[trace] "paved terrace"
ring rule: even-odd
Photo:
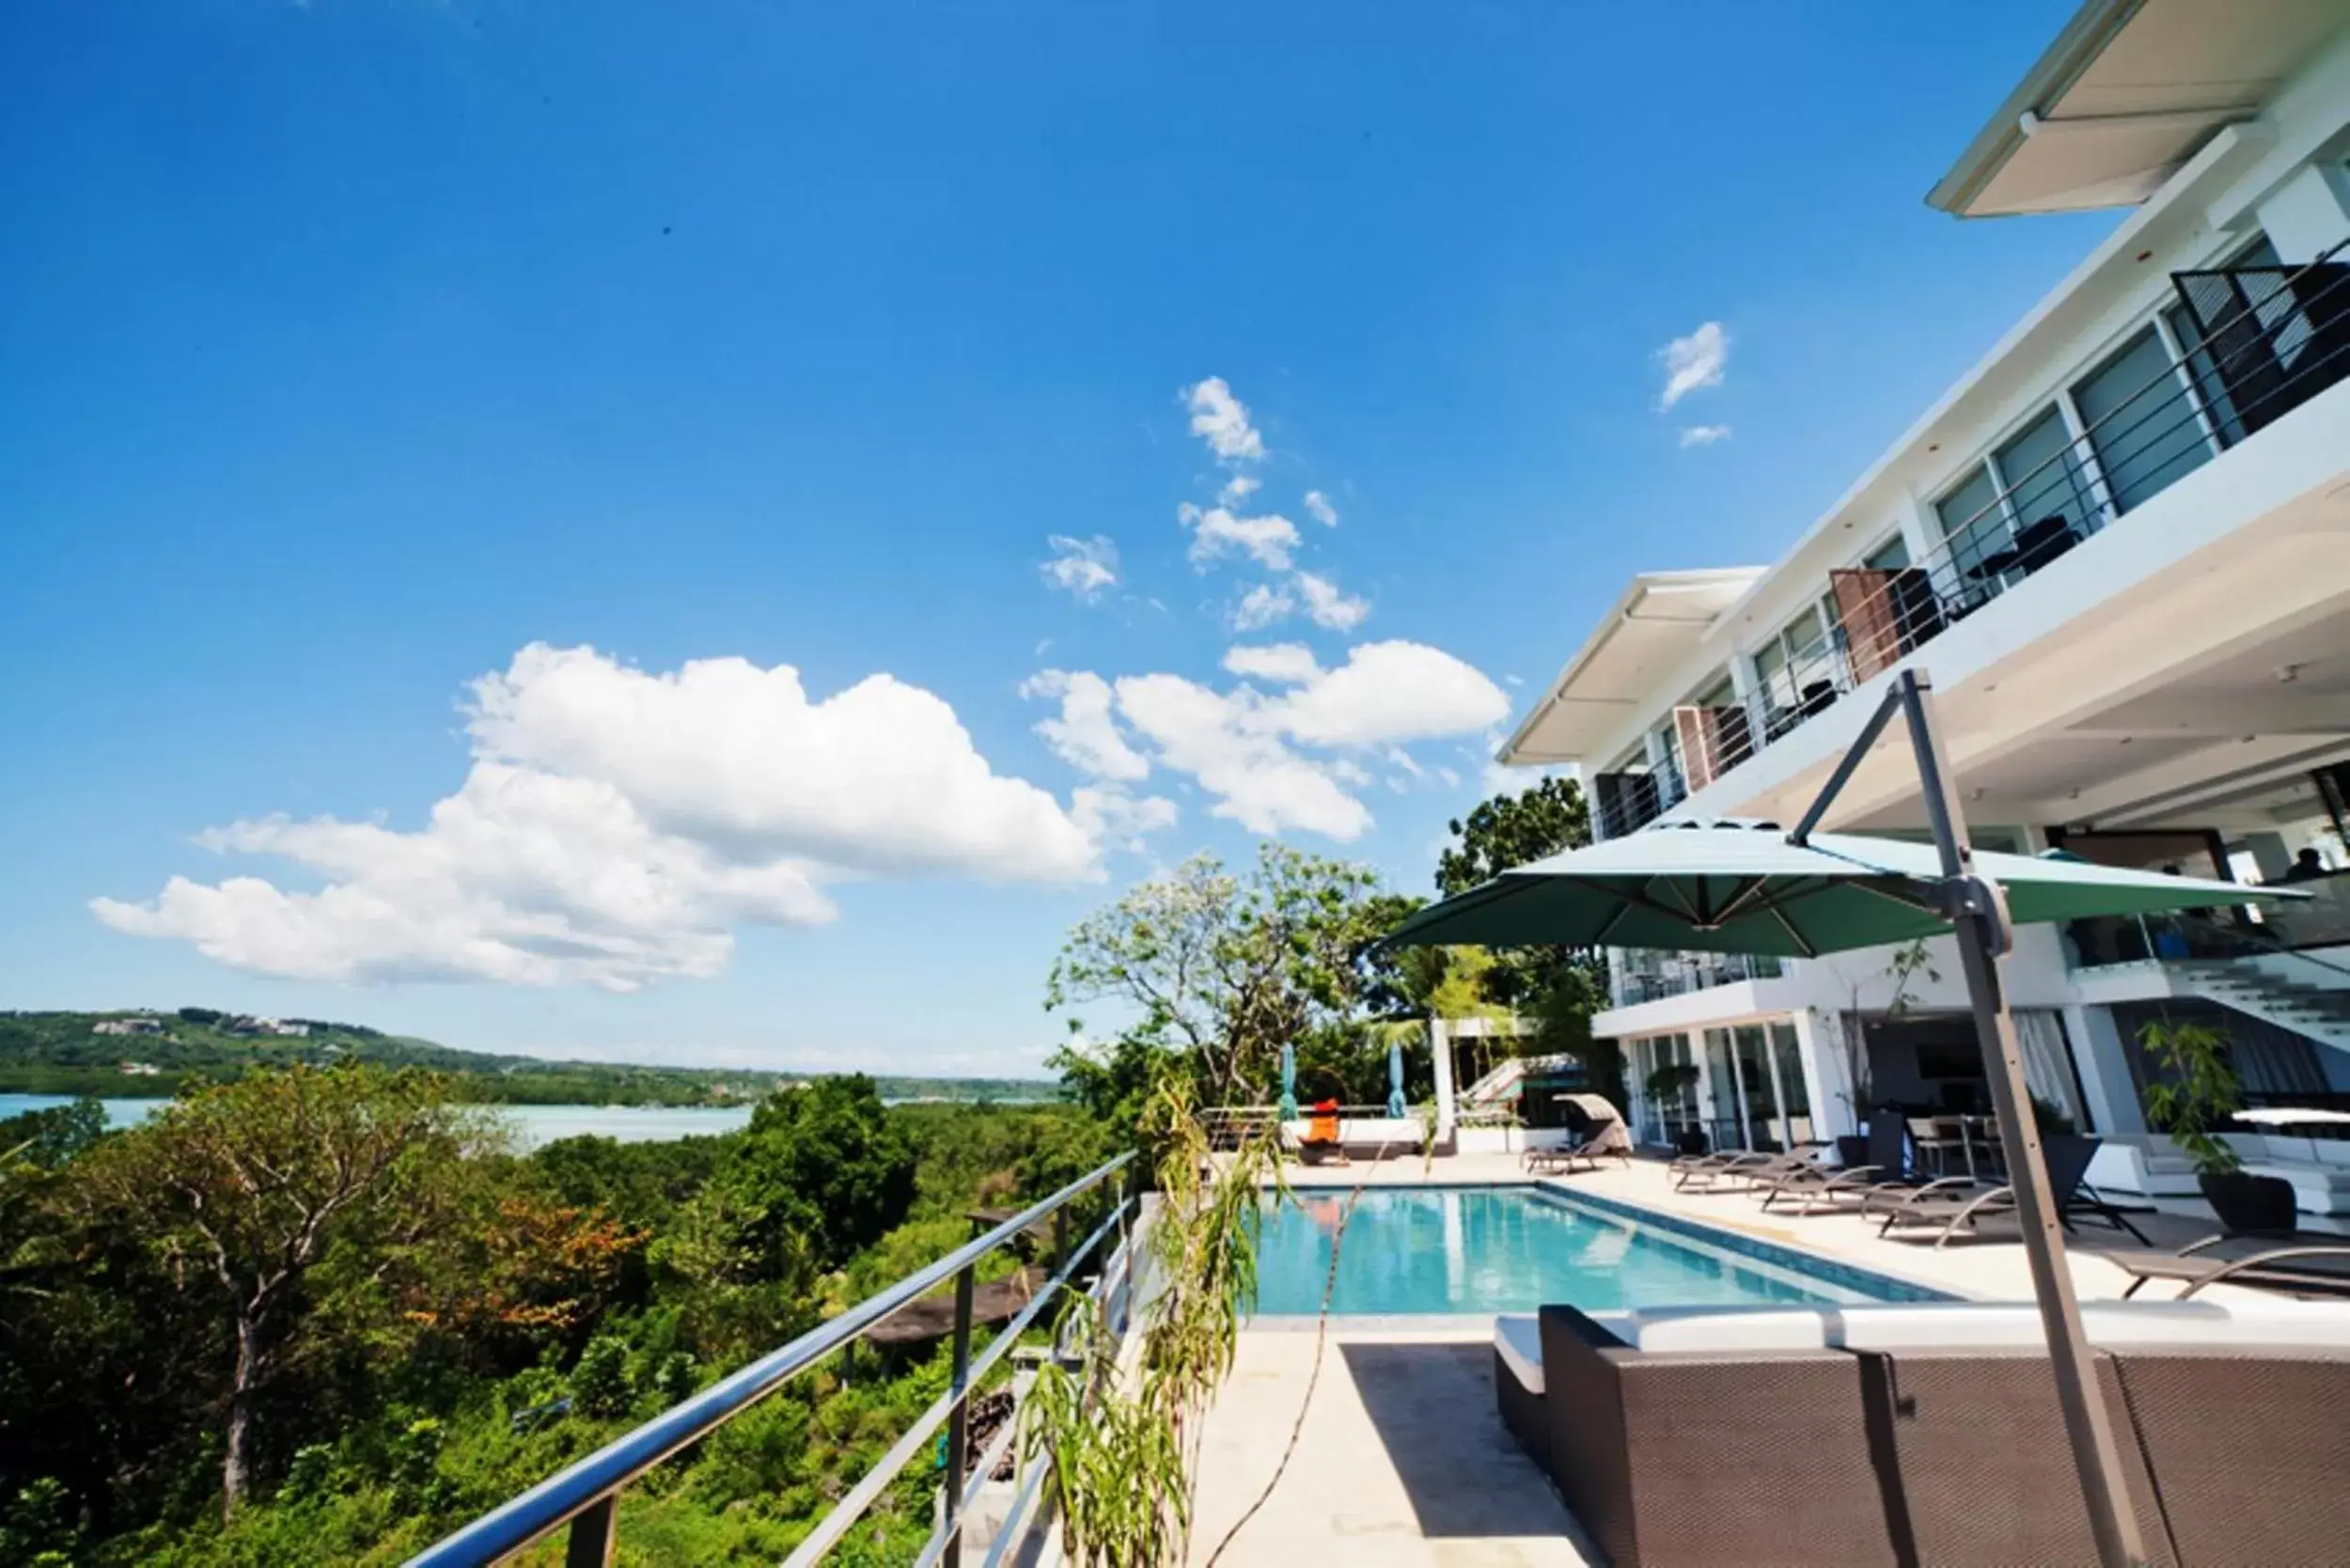
[[[1357,1568],[1563,1568],[1599,1561],[1543,1478],[1497,1421],[1491,1385],[1490,1319],[1465,1316],[1458,1330],[1330,1328],[1325,1338],[1292,1330],[1244,1331],[1233,1374],[1204,1433],[1192,1560],[1204,1565],[1276,1474],[1294,1426],[1297,1445],[1275,1489],[1215,1560],[1229,1568],[1291,1568],[1328,1560]],[[2015,1241],[1954,1242],[1947,1248],[1876,1237],[1876,1222],[1842,1215],[1766,1215],[1752,1196],[1671,1192],[1663,1163],[1641,1161],[1555,1180],[1983,1299],[2030,1299],[2024,1250]],[[1517,1184],[1528,1181],[1515,1155],[1464,1155],[1425,1163],[1416,1156],[1344,1167],[1288,1168],[1293,1185],[1330,1188]],[[2128,1278],[2095,1254],[2106,1247],[2137,1245],[2092,1224],[2072,1241],[2071,1268],[2083,1299],[2118,1298]],[[2138,1221],[2155,1246],[2179,1246],[2210,1229],[2173,1215],[2145,1215]]]

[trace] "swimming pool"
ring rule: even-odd
[[[1590,1312],[1665,1306],[1822,1304],[1934,1298],[1940,1293],[1794,1251],[1567,1192],[1528,1186],[1365,1191],[1346,1221],[1329,1311],[1342,1317],[1526,1312],[1544,1304],[1571,1304]],[[1259,1240],[1259,1316],[1278,1317],[1318,1315],[1330,1269],[1332,1242],[1349,1200],[1346,1191],[1301,1190],[1263,1215]]]

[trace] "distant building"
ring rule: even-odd
[[[164,1031],[162,1023],[153,1017],[138,1017],[103,1019],[93,1025],[93,1032],[102,1035],[133,1036],[162,1036]]]
[[[243,1036],[306,1037],[311,1029],[307,1022],[292,1022],[257,1015],[241,1015],[224,1021],[221,1027],[230,1033]]]
[[[162,1070],[153,1064],[140,1061],[125,1060],[118,1064],[118,1071],[124,1074],[135,1076],[159,1076]]]

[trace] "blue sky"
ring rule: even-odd
[[[1919,198],[2070,11],[2063,0],[1882,7],[433,5],[195,0],[101,7],[36,0],[0,17],[0,668],[1,1006],[210,1005],[360,1020],[469,1046],[676,1060],[985,1072],[1029,1069],[1056,1032],[1040,995],[1060,933],[1120,886],[1202,846],[1241,860],[1263,830],[1426,888],[1444,822],[1480,797],[1492,742],[1636,570],[1767,560],[2090,246],[2109,217],[1957,224]],[[1661,409],[1676,339],[1691,390]]]

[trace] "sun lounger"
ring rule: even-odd
[[[1569,1114],[1569,1140],[1561,1145],[1528,1149],[1522,1156],[1522,1167],[1532,1173],[1572,1173],[1579,1163],[1597,1168],[1603,1156],[1612,1155],[1628,1164],[1631,1158],[1631,1140],[1619,1112],[1604,1097],[1589,1094],[1566,1096],[1565,1109]]]
[[[1975,1234],[1983,1220],[2013,1213],[2016,1206],[2013,1185],[1989,1186],[1955,1179],[1962,1184],[1928,1184],[1906,1196],[1863,1212],[1884,1215],[1879,1235],[1907,1225],[1937,1225],[1941,1228],[1933,1244],[1938,1249],[1962,1233]],[[2059,1219],[2069,1231],[2075,1218],[2095,1217],[2144,1244],[2146,1239],[2128,1215],[2153,1212],[2145,1206],[2125,1206],[2107,1200],[2085,1184],[2086,1173],[2102,1139],[2066,1135],[2044,1138],[2043,1152],[2050,1190],[2059,1195]]]
[[[2148,1281],[2159,1279],[2182,1285],[2174,1299],[2187,1299],[2212,1284],[2222,1283],[2303,1296],[2350,1296],[2350,1241],[2330,1244],[2298,1240],[2280,1245],[2277,1239],[2221,1234],[2192,1243],[2175,1252],[2120,1250],[2102,1255],[2134,1278],[2123,1296],[2131,1299]]]
[[[1496,1325],[1494,1368],[1498,1411],[1616,1568],[1679,1568],[1701,1564],[2065,1563],[2096,1560],[2033,1305],[1919,1303],[1806,1309],[1651,1309],[1601,1322],[1565,1306]],[[2341,1560],[2350,1531],[2350,1490],[2340,1480],[2350,1441],[2350,1309],[2325,1303],[2084,1303],[2083,1312],[2131,1503],[2154,1563],[2316,1563]]]

